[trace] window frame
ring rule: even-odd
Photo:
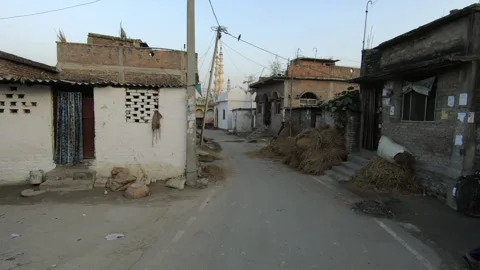
[[[282,105],[281,101],[276,101],[274,104],[274,111],[276,115],[281,114],[282,110]]]
[[[259,114],[263,114],[263,109],[262,111],[263,107],[263,103],[257,103],[256,109],[256,113]]]
[[[433,84],[432,88],[429,93],[429,96],[425,96],[425,100],[423,118],[425,120],[410,120],[412,115],[412,100],[414,96],[415,95],[413,94],[422,96],[422,95],[414,91],[413,90],[407,93],[402,93],[401,96],[402,101],[401,114],[400,118],[402,122],[420,122],[420,123],[424,122],[431,123],[437,121],[436,117],[437,93],[437,84],[438,78],[436,78],[434,83]],[[433,104],[433,120],[427,120],[428,99],[430,95],[433,91],[434,95]],[[409,104],[409,119],[405,119],[405,96],[410,93]],[[404,79],[402,86],[403,87],[406,81]]]

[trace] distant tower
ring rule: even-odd
[[[224,70],[223,55],[222,46],[220,46],[220,51],[215,60],[215,95],[217,96],[224,91]]]
[[[227,92],[230,92],[231,88],[231,83],[230,78],[228,78],[227,83]]]

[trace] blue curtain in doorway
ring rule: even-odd
[[[82,93],[78,92],[58,92],[57,99],[56,120],[55,160],[56,164],[75,164],[81,162],[83,159],[83,143],[82,112]]]

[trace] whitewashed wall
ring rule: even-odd
[[[253,112],[252,110],[233,110],[232,113],[233,122],[234,122],[233,128],[236,132],[240,132],[240,133],[252,131],[251,125],[252,123],[252,117],[254,117]]]
[[[95,104],[95,146],[96,160],[94,166],[99,179],[108,177],[112,168],[116,166],[127,167],[139,178],[145,176],[149,182],[184,175],[186,156],[186,89],[160,89],[158,93],[158,108],[163,117],[161,121],[161,137],[152,147],[152,136],[151,123],[134,123],[126,121],[126,89],[120,88],[108,87],[104,88],[95,88],[94,92]]]
[[[0,145],[0,184],[19,183],[28,179],[29,175],[29,171],[41,169],[46,172],[56,167],[53,161],[53,105],[51,88],[47,86],[0,85],[0,138],[2,142]],[[17,91],[12,91],[11,87],[17,87]]]
[[[223,102],[219,102],[217,106],[216,105],[218,112],[218,120],[217,127],[220,129],[228,130],[229,128],[229,123],[231,120],[229,122],[229,116],[231,117],[228,108],[228,102],[226,101],[221,101]],[[225,109],[225,120],[223,117],[223,112]]]

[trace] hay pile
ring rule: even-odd
[[[210,164],[202,167],[202,176],[208,178],[209,182],[223,181],[224,180],[233,172],[230,168],[216,164]]]
[[[347,159],[347,153],[345,145],[345,139],[342,133],[334,127],[325,126],[320,128],[310,129],[303,131],[295,137],[295,149],[285,158],[284,163],[304,173],[319,175],[335,166],[340,164]]]
[[[322,174],[327,170],[345,161],[347,157],[347,153],[345,145],[345,140],[343,134],[334,127],[326,125],[320,128],[308,129],[301,132],[295,137],[289,137],[290,131],[287,129],[282,130],[276,140],[270,145],[255,151],[246,153],[251,157],[271,158],[284,157],[283,162],[291,167],[296,169],[304,173],[318,175]]]
[[[377,156],[372,159],[359,171],[352,177],[352,181],[355,186],[364,189],[372,189],[381,192],[416,193],[421,192],[421,184],[419,179],[415,177],[414,168],[410,165],[410,161],[401,165],[393,164],[380,157]]]

